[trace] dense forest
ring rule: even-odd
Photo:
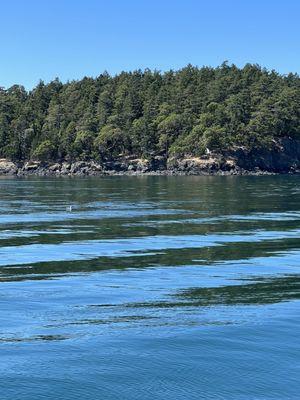
[[[15,85],[7,89],[0,88],[0,156],[19,161],[33,159],[46,161],[57,160],[106,160],[128,155],[147,158],[153,155],[169,156],[202,155],[208,147],[211,151],[221,152],[240,146],[249,149],[270,148],[282,137],[300,138],[300,77],[296,74],[281,75],[273,71],[269,71],[258,66],[248,64],[241,68],[225,63],[216,68],[206,67],[198,68],[190,65],[178,71],[159,72],[147,70],[121,73],[115,76],[104,73],[95,78],[86,77],[81,80],[62,83],[57,79],[47,84],[41,81],[34,89],[28,92],[21,86]]]

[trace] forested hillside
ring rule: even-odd
[[[217,68],[188,66],[178,71],[160,72],[147,70],[121,73],[113,77],[106,73],[99,75],[96,79],[88,78],[63,84],[57,79],[47,84],[41,82],[29,93],[21,86],[16,85],[6,90],[0,88],[0,156],[14,160],[109,160],[125,154],[138,157],[182,155],[202,155],[206,148],[219,152],[240,146],[250,149],[271,148],[280,137],[300,138],[300,80],[297,74],[283,76],[273,71],[268,71],[256,65],[247,65],[241,69],[225,63]]]

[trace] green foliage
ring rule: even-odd
[[[159,72],[150,70],[125,72],[113,77],[105,73],[94,79],[88,78],[63,84],[57,79],[47,84],[41,81],[30,93],[21,86],[15,85],[6,90],[0,88],[0,156],[20,160],[33,158],[43,160],[110,159],[127,155],[142,157],[178,155],[202,155],[207,149],[220,152],[239,146],[249,148],[270,148],[282,137],[300,138],[300,80],[297,74],[283,76],[255,65],[247,64],[242,70],[225,62],[217,68],[197,68],[190,65],[178,71]]]
[[[112,125],[105,125],[101,130],[99,134],[96,138],[94,144],[101,158],[105,157],[112,158],[117,156],[121,154],[126,151],[127,145],[127,138],[120,128],[116,127]]]
[[[74,139],[74,145],[75,155],[80,158],[82,159],[86,159],[90,158],[92,152],[93,146],[93,142],[94,136],[92,132],[90,131],[81,130],[76,133],[75,141]]]
[[[218,125],[214,125],[209,127],[204,131],[203,136],[203,146],[211,150],[221,150],[225,147],[226,143],[226,129]]]
[[[45,161],[53,159],[53,155],[55,151],[55,148],[53,144],[50,140],[45,140],[37,146],[35,150],[32,153],[32,158],[38,160]]]
[[[181,115],[174,113],[169,114],[158,124],[157,128],[159,139],[158,146],[162,153],[168,155],[169,149],[171,145],[182,132],[183,130],[183,119]]]

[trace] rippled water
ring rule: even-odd
[[[300,355],[300,176],[270,176],[266,177],[120,177],[65,179],[0,179],[0,400],[76,399],[95,400],[215,399],[238,400],[261,399],[300,399]],[[69,205],[73,205],[73,212],[67,211]]]

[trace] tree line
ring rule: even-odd
[[[188,155],[201,156],[207,148],[220,153],[241,146],[247,149],[271,148],[283,137],[300,138],[300,80],[297,74],[280,75],[275,71],[269,71],[257,65],[247,64],[242,69],[226,62],[216,68],[187,66],[181,70],[164,72],[145,70],[121,73],[115,76],[104,73],[95,78],[86,77],[81,80],[62,83],[57,79],[47,84],[41,81],[32,91],[26,91],[23,86],[15,85],[7,89],[0,88],[0,156],[19,161],[32,159],[43,160],[107,160],[123,156],[150,157],[157,154],[166,157],[173,155],[181,156]]]

